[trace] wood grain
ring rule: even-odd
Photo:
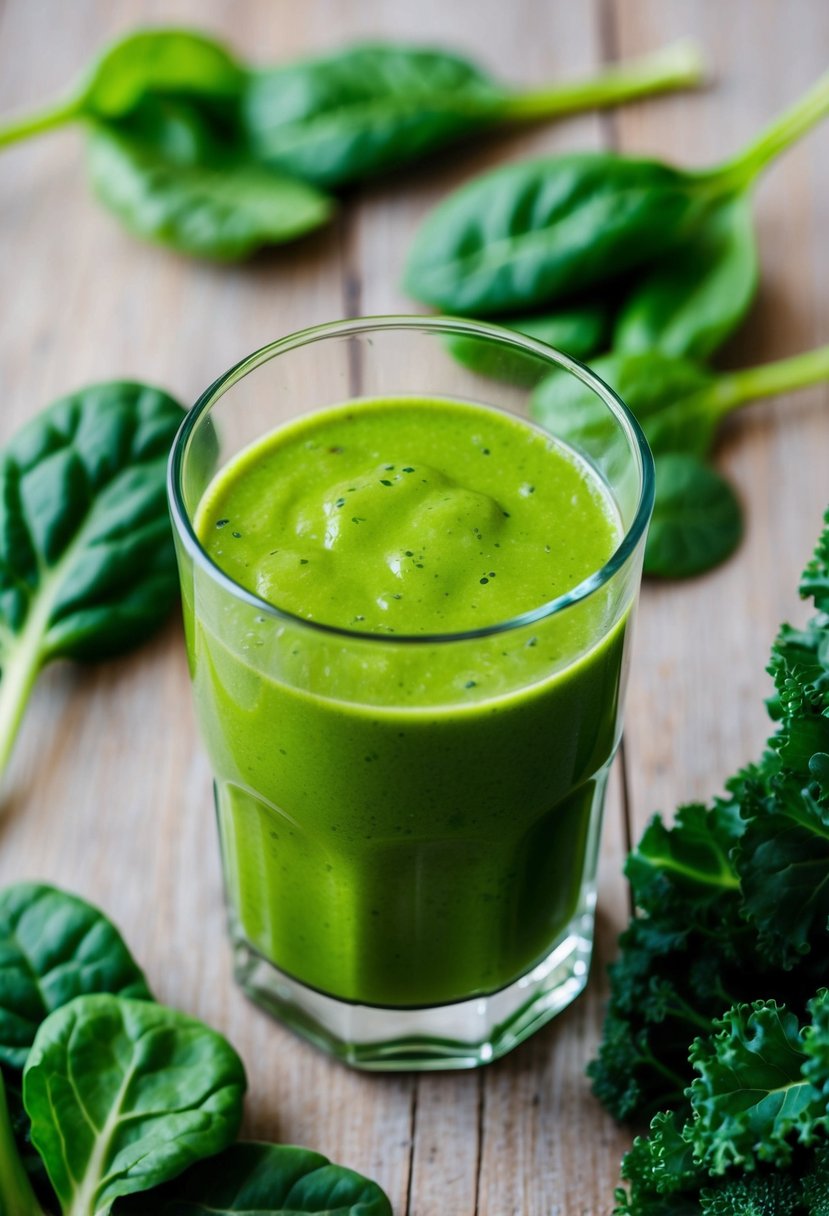
[[[161,998],[207,1020],[230,1036],[252,1076],[246,1129],[255,1136],[307,1144],[379,1179],[400,1216],[593,1216],[610,1211],[620,1155],[628,1141],[592,1100],[582,1072],[599,1036],[605,963],[628,910],[621,870],[631,820],[635,831],[652,808],[715,791],[724,775],[757,749],[765,731],[763,664],[778,619],[794,613],[794,583],[828,497],[826,392],[816,391],[756,408],[732,426],[720,456],[746,501],[750,528],[739,556],[718,573],[688,586],[645,589],[629,701],[625,772],[614,774],[603,844],[597,962],[586,998],[510,1057],[477,1075],[367,1077],[345,1070],[297,1040],[245,1001],[231,982],[207,763],[196,738],[179,626],[175,623],[141,653],[93,670],[56,666],[38,684],[6,783],[0,814],[0,882],[31,876],[56,881],[102,904],[122,928]],[[464,147],[401,180],[359,191],[330,230],[243,267],[214,268],[134,243],[87,196],[79,131],[66,131],[9,151],[0,159],[0,249],[5,309],[0,338],[1,440],[56,395],[92,380],[129,374],[158,382],[190,401],[229,364],[279,334],[346,314],[414,310],[397,289],[404,253],[418,219],[448,188],[492,163],[556,149],[613,145],[701,164],[727,154],[818,74],[829,37],[829,9],[804,0],[795,21],[783,0],[685,0],[587,0],[579,5],[528,0],[452,5],[443,0],[365,0],[344,6],[331,0],[123,0],[7,0],[0,4],[0,113],[39,105],[65,88],[102,42],[142,22],[182,22],[214,30],[255,60],[272,61],[369,34],[443,42],[467,51],[505,78],[528,83],[588,70],[614,54],[634,55],[690,31],[701,37],[717,73],[708,93],[637,104],[612,117],[588,116]],[[764,266],[763,296],[730,361],[760,360],[828,340],[829,250],[820,240],[829,204],[827,132],[820,132],[771,171],[756,198]]]

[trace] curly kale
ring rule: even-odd
[[[774,644],[769,667],[776,688],[767,705],[776,728],[761,759],[738,772],[710,807],[697,804],[681,807],[671,828],[658,816],[651,821],[626,866],[637,913],[620,940],[620,955],[610,969],[611,997],[598,1058],[588,1067],[595,1093],[617,1119],[642,1122],[664,1107],[688,1115],[693,1058],[688,1057],[695,1036],[709,1037],[729,1007],[761,999],[786,1006],[791,1016],[802,1019],[815,992],[826,980],[826,935],[829,924],[829,510],[824,532],[799,586],[802,597],[813,599],[818,614],[801,630],[784,624]],[[756,1184],[750,1197],[734,1201],[734,1213],[765,1212],[771,1201],[762,1198]],[[702,1196],[691,1210],[696,1213],[722,1210]],[[778,1200],[780,1216],[788,1209]]]
[[[808,1004],[808,1022],[802,1026],[794,1014],[772,1001],[736,1005],[715,1021],[713,1034],[695,1041],[690,1054],[697,1075],[688,1091],[689,1107],[685,1116],[673,1111],[655,1115],[647,1137],[638,1137],[623,1162],[622,1174],[629,1187],[617,1192],[617,1216],[829,1216],[829,1136],[827,1106],[829,1043],[829,992],[823,988]]]

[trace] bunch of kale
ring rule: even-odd
[[[812,599],[818,612],[802,631],[785,625],[775,641],[769,668],[776,688],[768,709],[777,726],[760,761],[740,771],[710,807],[696,804],[681,808],[671,829],[657,816],[649,825],[626,868],[638,912],[620,940],[621,955],[611,968],[611,998],[598,1059],[589,1068],[596,1094],[618,1120],[640,1121],[657,1113],[650,1138],[637,1141],[622,1170],[632,1185],[630,1199],[621,1191],[619,1212],[645,1216],[684,1213],[829,1213],[829,999],[820,990],[829,978],[826,949],[829,920],[829,511],[823,535],[799,585],[802,597]]]

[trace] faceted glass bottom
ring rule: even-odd
[[[584,892],[580,909],[552,951],[523,976],[497,992],[456,1003],[426,1008],[377,1007],[342,1001],[315,990],[282,973],[250,946],[236,924],[231,923],[236,978],[247,996],[291,1029],[341,1061],[359,1069],[379,1071],[466,1069],[486,1064],[506,1054],[569,1005],[586,986],[593,943],[595,887]]]

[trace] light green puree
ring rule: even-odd
[[[389,1006],[431,1005],[495,991],[523,974],[553,949],[577,911],[591,819],[617,739],[617,713],[623,670],[625,622],[608,621],[604,590],[547,621],[467,641],[394,642],[403,635],[457,633],[507,621],[568,591],[605,563],[619,542],[619,522],[605,487],[569,450],[517,418],[482,407],[444,400],[382,399],[332,407],[280,428],[240,454],[212,481],[198,510],[197,533],[210,558],[240,585],[294,616],[376,636],[370,643],[281,621],[236,601],[219,613],[196,607],[188,631],[200,718],[216,773],[225,866],[232,910],[252,946],[289,975],[338,998]]]

